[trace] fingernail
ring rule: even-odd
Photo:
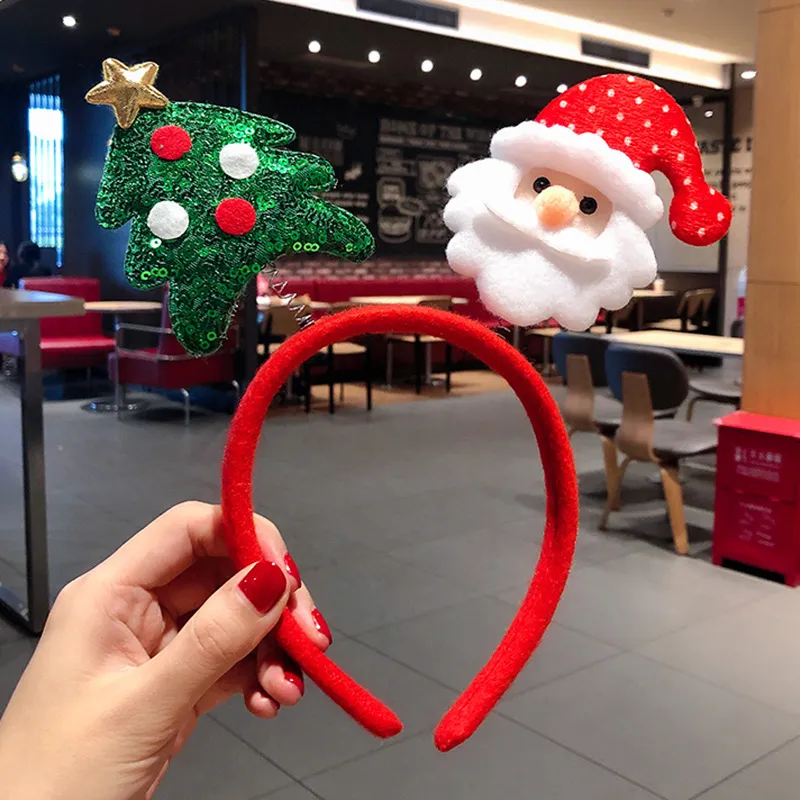
[[[283,664],[284,677],[286,681],[292,684],[298,688],[302,697],[305,689],[303,674],[299,666],[293,659],[286,657]]]
[[[255,564],[240,582],[239,587],[241,591],[259,613],[264,614],[274,607],[284,594],[287,584],[286,574],[275,562],[262,561]]]
[[[297,581],[298,587],[303,583],[296,563],[290,553],[287,553],[284,560],[287,574]]]
[[[315,608],[311,613],[314,623],[318,631],[328,638],[331,643],[334,640],[330,628],[325,619],[319,610]]]

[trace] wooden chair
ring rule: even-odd
[[[597,335],[583,333],[561,332],[553,340],[554,359],[558,371],[565,378],[566,396],[561,406],[562,415],[570,437],[577,432],[592,433],[600,437],[602,444],[608,492],[613,492],[608,476],[613,476],[617,469],[617,450],[614,437],[622,419],[622,404],[616,399],[596,391],[608,386],[605,368],[605,357],[610,341]],[[675,416],[677,408],[658,408],[656,416],[663,418]]]
[[[366,386],[366,407],[368,411],[372,410],[371,360],[369,347],[353,342],[337,342],[322,350],[317,354],[326,357],[329,392],[329,413],[335,413],[335,388],[336,378],[335,363],[337,358],[359,355],[363,355]],[[300,330],[298,306],[309,302],[309,297],[298,297],[290,304],[270,308],[270,332],[273,337],[280,336],[287,338]],[[311,391],[310,370],[311,364],[308,360],[303,366],[304,382],[306,386],[305,399],[306,414],[311,412]],[[267,345],[270,356],[279,348],[282,342],[272,342]],[[344,306],[350,304],[335,304]],[[263,352],[262,345],[259,352]]]
[[[414,344],[415,376],[415,390],[417,394],[421,393],[423,381],[423,369],[425,377],[429,379],[432,369],[431,359],[432,357],[431,348],[433,344],[444,342],[445,346],[445,389],[448,394],[451,390],[452,348],[449,342],[434,336],[415,334],[397,334],[391,333],[386,336],[387,346],[386,387],[392,387],[394,347],[395,343]],[[452,296],[440,296],[429,298],[420,302],[419,306],[449,311],[452,306]]]
[[[684,292],[678,307],[676,318],[662,320],[645,327],[650,329],[686,332],[701,332],[707,330],[710,307],[716,295],[716,290],[710,289],[704,289],[692,290]]]
[[[587,332],[594,334],[601,334],[624,333],[629,332],[630,328],[627,324],[638,301],[632,299],[626,306],[616,311],[606,311],[606,319],[604,323],[591,326]]]
[[[650,462],[658,465],[666,498],[675,550],[680,554],[688,554],[688,537],[678,465],[683,458],[714,452],[717,445],[717,433],[713,426],[699,426],[692,423],[671,419],[655,420],[653,398],[657,392],[669,397],[667,402],[681,404],[688,393],[688,377],[684,366],[673,352],[656,348],[613,345],[607,351],[606,368],[612,392],[623,401],[622,420],[615,437],[616,446],[626,457],[609,477],[610,488],[600,528],[607,529],[610,512],[621,507],[621,484],[630,461]]]
[[[694,407],[701,402],[713,402],[721,404],[732,405],[738,410],[741,406],[742,394],[741,371],[737,377],[719,378],[692,378],[689,383],[690,389],[694,394],[688,405],[686,419],[692,421]],[[743,319],[736,319],[731,326],[731,337],[744,338],[744,323]]]

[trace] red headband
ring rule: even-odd
[[[506,380],[522,402],[535,433],[543,462],[547,499],[547,515],[540,555],[529,589],[515,617],[495,653],[440,722],[435,733],[435,745],[444,752],[455,747],[471,736],[517,677],[539,643],[554,614],[571,567],[578,524],[577,482],[571,448],[558,408],[544,383],[525,358],[496,334],[473,321],[450,313],[422,307],[391,306],[366,308],[333,315],[289,338],[267,361],[248,388],[231,425],[222,468],[222,502],[230,554],[238,569],[264,558],[254,530],[252,499],[252,474],[257,443],[269,407],[276,393],[305,361],[333,343],[368,334],[417,333],[439,337],[473,354]],[[390,710],[349,677],[310,641],[287,609],[276,631],[279,644],[327,695],[370,732],[385,739],[400,732],[402,724]]]

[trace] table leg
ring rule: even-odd
[[[518,350],[520,349],[520,345],[521,329],[517,324],[512,327],[512,343],[514,348]]]
[[[149,402],[143,400],[137,401],[123,401],[121,405],[117,396],[118,392],[115,392],[115,397],[110,397],[98,398],[87,403],[80,408],[85,411],[95,413],[118,413],[119,411],[134,412],[140,411],[149,406]],[[113,315],[115,339],[118,347],[120,343],[119,339],[120,319],[118,314]]]
[[[637,330],[640,331],[644,330],[644,302],[640,299],[636,302],[637,310]]]
[[[21,414],[27,590],[27,604],[5,587],[0,586],[0,612],[35,635],[41,633],[49,610],[49,589],[43,425],[43,388],[42,384],[39,319],[19,323],[19,333],[22,344],[21,373]]]

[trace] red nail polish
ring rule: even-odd
[[[319,610],[315,608],[311,611],[312,618],[318,631],[328,638],[331,643],[334,640],[330,628],[325,619]]]
[[[287,553],[284,560],[287,574],[297,581],[298,587],[303,583],[296,563],[290,553]]]
[[[286,657],[283,664],[284,677],[286,681],[292,684],[298,688],[302,697],[304,694],[305,688],[303,675],[301,669],[293,659]]]
[[[287,581],[284,571],[274,562],[262,561],[255,564],[252,568],[239,583],[239,588],[245,596],[259,613],[264,614],[276,605],[286,591]]]

